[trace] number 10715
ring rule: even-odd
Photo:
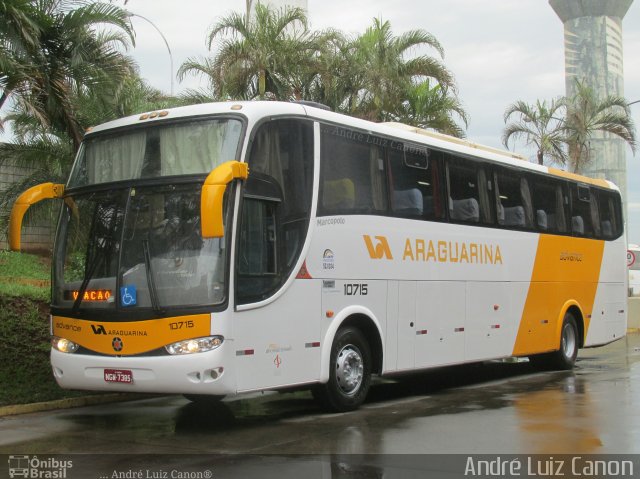
[[[355,295],[368,295],[368,284],[352,283],[345,283],[344,286],[344,295],[350,296]]]

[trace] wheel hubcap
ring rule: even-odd
[[[568,324],[563,327],[562,345],[562,349],[564,354],[566,358],[572,358],[576,348],[576,334],[572,326]]]
[[[336,360],[336,377],[337,383],[341,391],[347,395],[355,395],[358,391],[362,383],[363,378],[364,364],[360,351],[354,345],[346,345],[338,354]]]

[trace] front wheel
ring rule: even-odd
[[[330,375],[327,384],[317,386],[314,392],[314,396],[321,400],[328,409],[341,412],[355,410],[363,403],[367,395],[371,381],[371,354],[369,345],[360,330],[350,327],[338,330],[332,346],[330,358]]]
[[[560,345],[559,349],[551,353],[544,354],[531,357],[530,360],[534,365],[542,367],[546,369],[561,370],[568,370],[573,369],[577,357],[579,346],[579,334],[576,321],[572,313],[567,312],[564,318],[561,332]]]

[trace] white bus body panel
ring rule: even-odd
[[[315,381],[319,379],[321,346],[320,337],[321,324],[318,319],[320,315],[320,300],[321,282],[317,280],[295,280],[279,299],[264,306],[235,312],[233,316],[233,326],[235,341],[234,363],[237,374],[238,391],[273,388]]]

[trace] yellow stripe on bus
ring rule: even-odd
[[[549,173],[565,178],[580,182],[611,189],[611,187],[607,181],[603,179],[596,179],[583,176],[578,174],[555,168],[549,167],[548,169]]]
[[[94,352],[111,355],[128,355],[139,354],[154,350],[175,342],[195,338],[209,336],[211,328],[211,316],[207,314],[174,317],[132,322],[115,322],[82,320],[53,315],[52,322],[53,335],[70,340]]]
[[[582,311],[585,337],[588,330],[598,284],[604,249],[604,241],[549,235],[540,235],[530,285],[512,355],[520,356],[558,349],[563,318],[566,311],[571,305],[575,305]]]

